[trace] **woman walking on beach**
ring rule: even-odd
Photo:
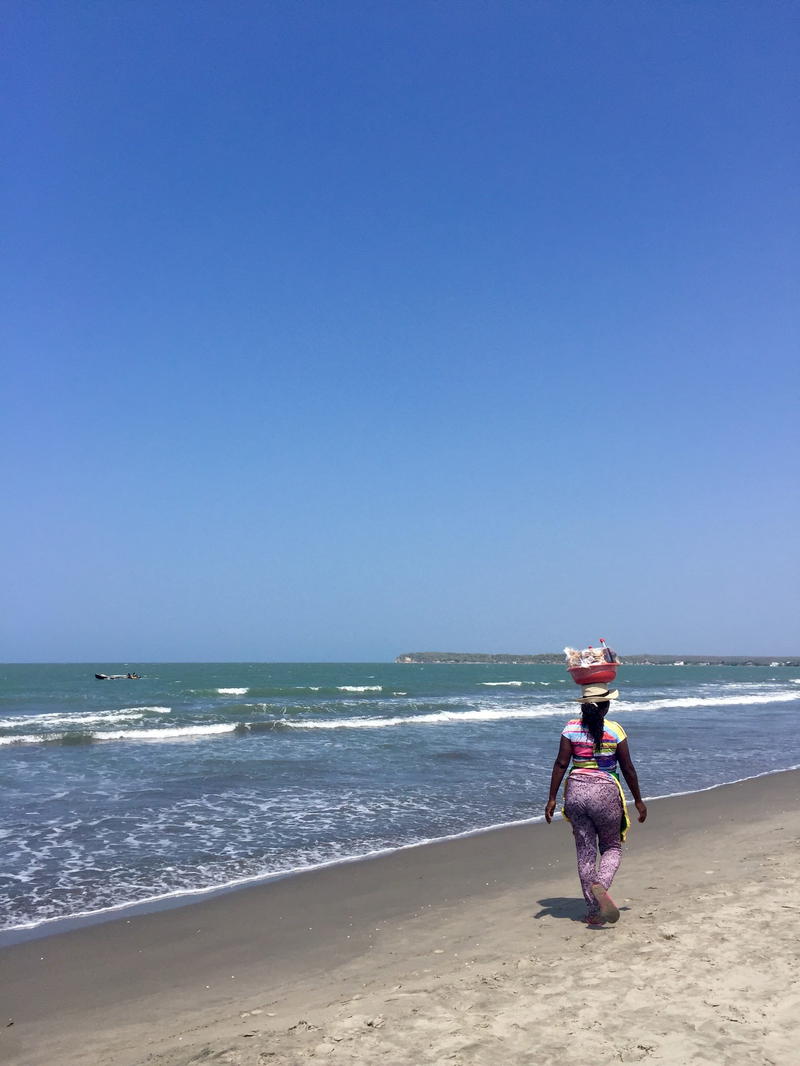
[[[621,845],[630,823],[619,778],[619,765],[634,799],[640,823],[646,820],[647,808],[641,797],[637,774],[630,757],[626,733],[618,723],[605,719],[610,701],[617,698],[618,690],[609,691],[604,685],[586,685],[580,700],[582,717],[570,720],[562,731],[559,751],[554,764],[545,816],[547,823],[552,821],[559,787],[571,761],[572,767],[565,788],[564,815],[571,823],[575,840],[579,875],[588,910],[585,920],[591,927],[618,921],[619,911],[608,893],[621,860]],[[599,869],[596,862],[598,850],[600,856]]]

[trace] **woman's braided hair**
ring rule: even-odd
[[[583,729],[591,736],[594,742],[594,750],[598,751],[602,744],[604,729],[604,717],[609,707],[609,700],[598,702],[589,702],[583,703],[581,721]]]

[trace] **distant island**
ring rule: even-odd
[[[502,654],[451,652],[414,652],[399,655],[394,662],[398,664],[481,664],[520,665],[541,664],[564,665],[565,661],[563,653],[516,654]],[[621,656],[621,663],[635,665],[697,665],[722,666],[726,665],[779,666],[800,667],[800,657],[758,656],[732,656],[668,655],[641,654]]]

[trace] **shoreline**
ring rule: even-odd
[[[620,925],[594,932],[573,921],[582,913],[571,835],[562,822],[507,827],[311,871],[230,892],[186,906],[103,923],[2,948],[0,1003],[13,1024],[0,1031],[3,1060],[22,1066],[100,1062],[122,1066],[153,1062],[178,1065],[225,1050],[227,1063],[293,1063],[332,1053],[348,1064],[377,1060],[413,1066],[438,1060],[423,1049],[432,1046],[441,1060],[458,1032],[478,1041],[500,1041],[504,1054],[454,1060],[477,1063],[574,1061],[543,1050],[538,1059],[514,1050],[519,1021],[494,1031],[530,982],[537,996],[524,1007],[531,1018],[544,995],[554,1010],[562,1001],[580,1012],[589,1009],[572,987],[593,979],[593,965],[608,967],[608,936],[631,956],[620,972],[632,974],[658,953],[689,952],[673,977],[659,969],[659,982],[678,982],[661,1027],[680,1021],[669,1012],[695,981],[688,960],[701,944],[701,969],[713,962],[722,976],[760,970],[758,943],[769,959],[762,982],[780,981],[768,994],[778,1006],[799,987],[794,975],[788,983],[780,962],[788,951],[795,959],[797,935],[786,922],[797,909],[793,894],[797,815],[800,810],[800,771],[794,769],[652,802],[647,823],[633,826],[613,893],[624,910]],[[611,1010],[600,972],[589,999]],[[695,991],[683,1011],[707,1012],[713,1029],[716,1007],[702,1007]],[[747,892],[772,904],[761,911],[741,906]],[[580,974],[562,965],[576,947],[582,952]],[[470,1017],[460,1015],[465,997],[474,1003]],[[410,1007],[413,986],[419,999],[417,1014]],[[648,1051],[649,1061],[680,1062],[681,1057],[659,1059]],[[782,1062],[788,1059],[751,1057],[747,1061]],[[757,943],[747,940],[751,924]]]
[[[531,654],[495,653],[460,653],[414,652],[400,654],[392,662],[397,665],[421,665],[558,666],[564,666],[564,652],[548,652]],[[784,667],[797,668],[800,664],[800,657],[793,655],[783,655],[739,656],[735,655],[665,654],[632,653],[617,661],[616,665],[681,667],[686,666],[711,666]]]
[[[514,828],[538,825],[544,822],[543,814],[531,818],[486,826],[440,837],[425,839],[389,848],[338,858],[324,863],[257,875],[222,885],[181,890],[169,894],[116,905],[112,908],[41,920],[37,923],[0,929],[0,949],[35,940],[39,941],[94,926],[197,905],[215,898],[235,894],[243,890],[262,887],[287,879],[314,874],[335,867],[364,863],[411,850],[462,840],[468,840],[481,835]],[[667,799],[696,795],[776,775],[800,771],[799,764],[686,791],[643,797],[648,804]],[[554,821],[563,820],[558,806]]]

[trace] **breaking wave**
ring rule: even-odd
[[[97,742],[171,742],[226,735],[249,735],[285,730],[309,731],[376,730],[406,726],[419,727],[525,720],[578,715],[574,700],[561,700],[537,703],[503,704],[467,708],[451,708],[392,715],[332,717],[316,717],[330,711],[321,708],[314,711],[314,718],[287,717],[291,712],[306,714],[314,709],[306,707],[273,708],[262,704],[250,705],[250,711],[277,712],[278,716],[257,721],[199,723],[176,726],[135,727],[134,723],[145,718],[145,712],[168,714],[170,707],[145,707],[93,714],[23,716],[1,720],[7,729],[10,724],[27,728],[29,732],[0,736],[0,746],[38,744],[72,745]],[[664,712],[672,709],[765,706],[799,701],[796,689],[781,689],[770,693],[746,691],[733,694],[692,695],[643,699],[622,699],[614,705],[611,714],[615,717],[636,712]],[[95,724],[110,725],[118,722],[133,728],[89,730],[85,726]],[[338,686],[343,691],[375,691],[376,686]],[[45,725],[46,732],[30,733],[37,725]],[[59,725],[68,726],[62,732],[52,728]]]

